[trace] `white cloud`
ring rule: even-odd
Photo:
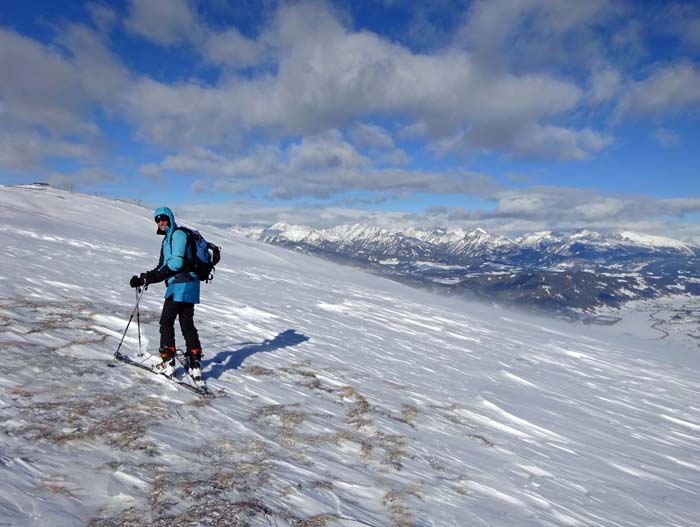
[[[227,157],[207,149],[201,148],[194,149],[192,152],[168,156],[160,165],[163,169],[192,174],[202,177],[250,180],[254,180],[247,185],[262,184],[277,174],[282,169],[281,160],[281,152],[276,146],[256,147],[250,155],[239,157]]]
[[[227,102],[229,98],[225,92],[191,83],[175,85],[170,85],[147,78],[142,78],[132,84],[129,89],[121,96],[121,103],[127,116],[136,126],[138,136],[143,140],[177,149],[190,149],[201,145],[224,144],[231,138],[226,132],[236,125],[231,120],[231,109]],[[231,95],[232,106],[236,105],[235,98]]]
[[[497,216],[534,217],[549,214],[552,207],[556,202],[556,198],[547,195],[543,193],[528,193],[510,192],[506,191],[499,196],[498,202],[498,206],[492,214]]]
[[[666,6],[660,17],[662,21],[660,29],[665,32],[669,33],[678,37],[683,47],[691,51],[696,52],[700,50],[700,5],[696,2],[681,2]]]
[[[676,217],[681,217],[688,214],[695,214],[700,213],[700,198],[670,198],[668,199],[662,199],[658,200],[659,214],[668,215]]]
[[[589,91],[588,96],[589,100],[594,103],[604,103],[612,100],[620,92],[622,81],[621,73],[616,69],[609,67],[605,68],[596,70],[591,74]]]
[[[621,64],[628,66],[633,66],[638,64],[643,58],[648,56],[650,52],[646,46],[647,29],[644,23],[639,19],[633,16],[623,24],[617,28],[611,38],[610,48],[610,53],[614,55]]]
[[[117,63],[97,33],[83,26],[68,25],[63,27],[56,41],[61,47],[45,45],[11,31],[0,28],[0,71],[13,73],[3,77],[0,87],[0,100],[3,106],[2,118],[3,136],[0,140],[4,153],[0,157],[0,165],[16,170],[34,169],[47,157],[66,157],[80,161],[93,160],[104,151],[100,129],[92,117],[93,110],[103,104],[107,111],[120,90],[126,86],[128,75]],[[14,152],[5,150],[10,143]]]
[[[118,110],[122,93],[128,90],[132,80],[130,73],[109,48],[104,35],[78,24],[69,24],[61,28],[61,32],[55,41],[70,53],[70,64],[78,81],[83,89],[86,100],[82,101],[84,105],[82,109],[84,115],[91,105],[98,103],[108,112]]]
[[[658,116],[668,112],[672,112],[687,109],[695,109],[700,108],[700,69],[688,63],[683,63],[662,67],[645,79],[631,84],[621,97],[615,113],[618,118],[634,118],[642,116]]]
[[[293,173],[304,174],[308,178],[315,174],[322,178],[329,172],[337,174],[368,167],[372,164],[369,159],[362,155],[351,145],[342,139],[338,132],[332,132],[321,136],[303,138],[300,144],[293,145],[289,150],[289,168]]]
[[[47,182],[53,186],[64,188],[72,189],[79,186],[96,186],[105,183],[116,183],[120,181],[119,177],[111,172],[98,167],[84,167],[72,173],[53,172],[48,175]]]
[[[410,159],[400,142],[409,138],[429,152],[448,153],[495,152],[510,157],[534,157],[563,160],[584,160],[607,148],[614,140],[606,133],[581,123],[588,105],[617,101],[615,115],[620,119],[697,108],[700,103],[700,71],[693,63],[665,64],[644,80],[625,84],[625,68],[604,55],[600,37],[592,40],[593,59],[571,58],[571,77],[560,76],[557,60],[546,66],[547,48],[580,43],[599,22],[614,17],[617,7],[605,0],[576,4],[564,0],[480,1],[472,3],[456,45],[423,54],[372,32],[356,30],[328,4],[320,2],[281,3],[270,20],[264,20],[255,39],[247,37],[234,27],[207,26],[194,0],[131,0],[122,26],[115,25],[115,12],[103,4],[90,3],[87,8],[94,24],[104,33],[76,24],[59,25],[52,46],[0,28],[0,71],[13,71],[0,82],[0,107],[4,130],[16,138],[0,140],[0,163],[7,167],[34,167],[48,156],[74,157],[89,162],[102,148],[95,110],[134,126],[137,140],[173,149],[161,164],[141,167],[140,174],[154,179],[160,171],[171,170],[203,177],[200,188],[234,188],[242,191],[268,184],[285,196],[325,196],[356,189],[384,192],[473,192],[475,177],[458,175],[409,170]],[[217,81],[201,81],[183,74],[184,81],[168,83],[131,72],[113,54],[106,39],[120,27],[164,46],[186,45],[221,70]],[[513,58],[533,50],[533,60],[514,65],[507,60],[483,61],[490,52],[506,57],[514,44]],[[583,63],[590,74],[584,90],[574,81]],[[668,146],[678,139],[661,127],[655,138]],[[629,22],[629,34],[640,38],[639,26]],[[400,165],[405,168],[377,169],[389,165]],[[635,41],[619,37],[619,45]],[[251,144],[271,145],[252,149]]]
[[[496,145],[507,152],[519,130],[572,111],[581,100],[582,92],[576,85],[545,74],[522,74],[494,73],[478,65],[465,53],[422,55],[368,32],[353,32],[347,29],[321,4],[303,4],[280,8],[274,20],[259,38],[276,62],[275,68],[256,77],[230,77],[215,87],[191,83],[168,85],[143,78],[127,97],[127,111],[143,136],[156,143],[181,148],[204,144],[216,145],[260,131],[278,138],[319,133],[332,128],[342,129],[373,115],[401,116],[420,123],[429,140],[440,140],[467,126],[470,130],[470,140],[476,147]],[[374,140],[388,145],[391,139],[375,128]],[[367,137],[372,130],[363,129],[365,140],[372,140]]]
[[[220,64],[234,70],[254,65],[258,63],[263,57],[264,50],[263,47],[253,40],[246,38],[235,28],[230,28],[226,30],[218,33],[210,33],[201,45],[201,51],[204,57],[209,61],[215,64]]]
[[[245,36],[235,27],[229,27],[222,30],[216,30],[206,25],[198,14],[193,0],[130,0],[129,13],[124,25],[128,31],[162,46],[173,46],[190,45],[207,61],[212,64],[222,66],[224,73],[232,73],[239,69],[255,65],[265,58],[265,46]]]
[[[4,119],[28,126],[42,126],[57,134],[99,134],[99,128],[88,118],[96,103],[110,115],[122,116],[135,126],[138,139],[190,153],[196,147],[242,148],[250,137],[263,133],[273,140],[322,134],[330,129],[349,129],[348,135],[358,147],[387,151],[386,161],[397,164],[408,162],[387,130],[366,121],[369,116],[385,116],[388,120],[399,118],[426,140],[446,150],[493,150],[515,155],[536,151],[567,159],[585,157],[596,150],[577,140],[549,141],[547,149],[522,139],[533,130],[549,130],[547,122],[575,109],[582,100],[582,91],[573,83],[545,74],[495,72],[474,61],[468,53],[452,51],[421,55],[372,33],[348,30],[325,3],[283,4],[255,41],[241,35],[234,27],[219,32],[205,26],[190,3],[183,0],[132,1],[129,5],[129,15],[124,24],[129,30],[166,46],[189,42],[209,61],[221,65],[224,74],[215,86],[192,81],[169,84],[129,73],[108,48],[102,35],[84,26],[65,24],[56,40],[67,54],[8,31],[0,31],[0,67],[5,71],[18,71],[0,86],[0,98],[5,106]],[[105,25],[113,13],[98,4],[90,4],[91,13]],[[261,63],[272,65],[251,76],[237,76],[236,69]],[[570,129],[569,135],[579,137],[582,132]]]
[[[3,100],[5,111],[3,117],[4,123],[19,124],[29,126],[41,126],[55,133],[80,133],[84,125],[82,114],[85,107],[90,101],[89,94],[75,66],[55,49],[38,43],[17,33],[0,28],[0,71],[13,73],[4,75],[0,87],[0,96]]]
[[[568,0],[477,0],[470,5],[464,24],[457,36],[457,43],[473,50],[481,61],[496,67],[532,65],[540,66],[554,63],[571,65],[572,61],[590,64],[600,60],[604,47],[593,31],[596,23],[616,15],[620,7],[609,0],[595,0],[584,2],[572,2]]]
[[[516,172],[509,172],[505,174],[507,179],[515,183],[522,184],[527,182],[531,180],[531,176],[524,174]]]
[[[680,145],[680,136],[676,133],[671,130],[664,128],[658,128],[653,135],[658,144],[665,148],[671,148]]]
[[[159,44],[166,46],[180,45],[197,38],[201,30],[201,23],[187,0],[129,0],[129,12],[124,24],[128,31]]]
[[[603,221],[609,218],[616,218],[625,212],[625,208],[627,204],[624,200],[618,198],[612,197],[599,196],[576,205],[572,210],[572,214],[580,218],[582,222],[590,224],[592,222]]]
[[[0,168],[16,171],[20,171],[31,170],[39,167],[42,157],[42,142],[40,136],[34,133],[20,135],[16,133],[9,134],[0,132]]]
[[[348,133],[352,141],[356,146],[385,150],[390,150],[394,148],[394,142],[388,131],[381,127],[376,125],[365,123],[357,123],[350,128]]]
[[[696,10],[696,14],[690,19],[686,19],[684,24],[681,26],[680,31],[682,39],[687,46],[694,50],[700,49],[700,14]]]
[[[393,224],[405,217],[404,213],[370,211],[350,208],[346,206],[330,206],[304,205],[277,207],[270,207],[268,203],[255,200],[240,200],[215,204],[193,204],[180,207],[180,217],[185,217],[190,220],[224,226],[237,225],[254,225],[267,226],[280,222],[284,223],[309,225],[320,228],[346,223]]]
[[[595,226],[612,228],[619,224],[657,220],[662,216],[671,216],[680,218],[686,215],[700,212],[700,199],[686,198],[659,199],[649,196],[629,196],[608,194],[593,190],[562,187],[531,187],[521,190],[505,190],[492,195],[496,202],[496,207],[489,211],[480,211],[471,217],[478,219],[507,219],[523,221],[537,221],[552,227],[565,228]]]
[[[138,173],[141,175],[154,182],[160,181],[162,174],[162,170],[160,166],[156,164],[152,163],[148,163],[143,165],[138,168]]]
[[[308,196],[326,198],[354,191],[397,194],[419,192],[445,194],[490,194],[499,188],[492,178],[481,174],[465,172],[444,173],[396,168],[377,169],[372,160],[362,155],[336,131],[323,135],[306,137],[283,150],[273,146],[257,148],[247,155],[230,157],[205,149],[194,150],[190,153],[170,156],[161,163],[159,168],[199,176],[200,180],[195,183],[193,188],[197,191],[223,191],[243,193],[264,187],[273,188],[273,196],[289,199]]]
[[[94,2],[88,2],[85,7],[94,23],[101,32],[106,33],[110,31],[115,27],[117,20],[117,16],[114,10],[100,3]]]
[[[524,157],[557,159],[563,161],[588,159],[593,154],[598,152],[612,144],[613,140],[610,136],[604,135],[587,128],[582,130],[577,130],[551,125],[530,124],[507,131],[495,128],[480,136],[471,128],[436,143],[436,150],[441,153],[456,152],[466,149],[480,149],[488,151],[503,151],[512,157]]]
[[[103,153],[100,146],[52,138],[34,131],[14,129],[10,132],[0,131],[0,168],[16,171],[28,171],[37,169],[41,167],[45,159],[55,157],[85,162],[94,161]]]
[[[580,160],[587,159],[592,155],[612,144],[612,138],[598,133],[588,128],[581,130],[573,130],[556,126],[548,126],[534,125],[522,131],[516,141],[515,150],[518,155],[551,158],[563,160]]]
[[[400,149],[396,149],[391,152],[385,155],[381,156],[380,161],[386,163],[394,165],[406,165],[410,164],[411,160],[409,156],[404,150]]]
[[[429,207],[425,210],[425,215],[429,217],[440,216],[445,216],[451,211],[448,207],[441,205],[437,205]]]

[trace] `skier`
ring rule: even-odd
[[[178,228],[172,211],[165,206],[154,210],[154,218],[158,228],[157,235],[164,235],[158,265],[155,269],[131,277],[130,284],[133,288],[166,280],[167,287],[160,320],[160,356],[163,362],[156,366],[156,370],[171,378],[175,372],[175,319],[179,317],[180,327],[186,343],[186,365],[190,374],[197,382],[201,381],[201,361],[202,353],[198,333],[194,323],[194,305],[200,302],[200,281],[194,273],[188,270],[188,263],[194,255],[188,254],[186,233]]]

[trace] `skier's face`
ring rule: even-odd
[[[158,227],[158,230],[164,233],[169,224],[169,219],[166,215],[162,214],[156,217],[155,216],[155,221]]]

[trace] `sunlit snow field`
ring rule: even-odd
[[[204,376],[217,398],[204,400],[164,379],[111,361],[136,297],[128,278],[156,265],[161,238],[156,236],[151,211],[130,203],[36,187],[0,187],[0,478],[0,526],[272,525],[277,526],[700,526],[700,379],[697,361],[683,361],[684,353],[660,353],[653,341],[610,330],[559,323],[431,295],[356,270],[240,238],[213,227],[180,222],[201,229],[224,252],[213,283],[201,286],[203,302],[195,312],[204,351]],[[142,346],[155,354],[163,286],[158,284],[144,294],[141,310]],[[134,324],[122,350],[135,356],[139,348]]]

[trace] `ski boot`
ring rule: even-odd
[[[160,355],[162,362],[154,366],[154,370],[166,376],[166,377],[173,378],[175,373],[175,356],[176,350],[175,346],[171,346],[167,347],[160,348]]]
[[[201,358],[202,354],[200,349],[192,349],[187,352],[188,366],[188,372],[192,377],[197,384],[202,383],[201,366]]]

